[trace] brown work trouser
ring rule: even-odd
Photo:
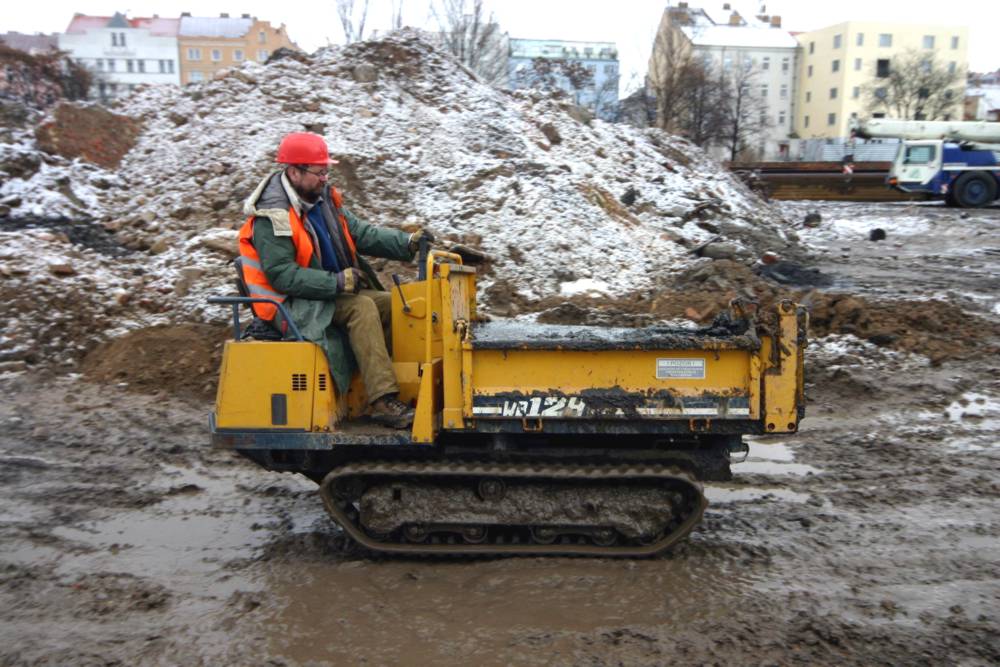
[[[343,329],[347,334],[351,348],[357,361],[370,403],[388,394],[398,393],[399,389],[389,353],[391,345],[391,295],[387,292],[363,289],[359,293],[338,295],[335,299],[336,309],[332,322]]]

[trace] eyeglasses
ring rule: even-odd
[[[329,174],[328,170],[323,169],[316,171],[307,168],[296,166],[299,171],[307,173],[321,179],[328,178]]]

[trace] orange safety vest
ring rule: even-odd
[[[277,292],[268,280],[260,262],[259,254],[253,244],[253,223],[256,215],[249,215],[239,234],[239,248],[242,259],[244,279],[251,297],[268,298],[281,303],[285,301],[286,295]],[[296,262],[300,267],[308,268],[312,259],[314,250],[312,239],[294,207],[289,207],[289,218],[296,255]],[[355,244],[349,230],[346,217],[342,211],[342,195],[336,188],[331,187],[331,197],[345,238],[351,254],[352,264],[357,265],[357,257]],[[273,320],[277,312],[277,307],[271,303],[255,303],[251,306],[256,316],[269,321]]]

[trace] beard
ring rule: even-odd
[[[297,193],[304,202],[311,204],[313,204],[320,199],[325,188],[326,184],[322,182],[318,182],[315,186],[309,187],[302,183],[296,184],[292,184]]]

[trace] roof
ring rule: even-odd
[[[118,28],[144,29],[149,30],[151,35],[162,36],[174,36],[178,34],[179,19],[154,17],[150,18],[139,18],[127,19],[119,13],[112,17],[75,14],[66,31],[67,34],[79,34],[111,27]]]
[[[743,26],[716,25],[704,27],[685,27],[681,29],[695,46],[709,46],[755,48],[788,48],[793,49],[798,47],[798,42],[787,31],[776,28],[770,28]]]
[[[17,32],[8,32],[0,36],[0,42],[2,42],[11,48],[27,52],[42,52],[58,48],[57,42],[57,38],[55,34],[24,34]]]
[[[254,21],[250,18],[224,17],[195,17],[185,16],[180,19],[180,28],[179,35],[183,37],[201,37],[234,38],[244,37],[250,30]]]
[[[1000,109],[1000,86],[984,86],[977,88],[971,88],[966,91],[966,97],[982,97],[987,109],[989,111]]]

